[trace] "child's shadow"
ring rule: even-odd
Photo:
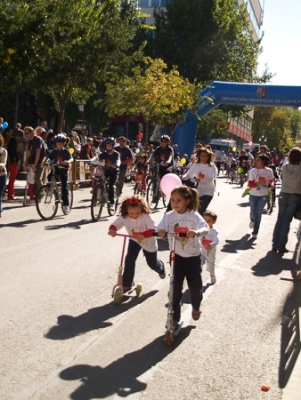
[[[242,239],[234,240],[225,240],[225,244],[224,245],[221,249],[222,252],[233,253],[238,253],[238,251],[246,250],[256,248],[253,246],[257,244],[256,243],[251,237],[248,233],[241,238]]]
[[[60,378],[69,381],[74,380],[78,380],[80,386],[68,396],[73,400],[94,399],[105,398],[110,397],[115,394],[119,397],[126,397],[134,393],[140,392],[146,389],[147,384],[138,380],[141,375],[150,370],[178,347],[189,335],[194,326],[188,326],[181,329],[180,333],[175,339],[171,347],[167,347],[164,343],[163,336],[157,338],[146,346],[140,349],[122,356],[105,367],[95,366],[84,364],[71,366],[60,372]]]
[[[80,335],[93,330],[102,329],[112,325],[112,322],[103,322],[120,314],[141,303],[158,292],[154,290],[145,294],[144,294],[138,298],[133,298],[129,301],[123,304],[115,305],[111,302],[102,306],[90,309],[86,312],[78,316],[64,315],[57,316],[57,324],[49,329],[45,336],[46,338],[54,340],[66,340]]]

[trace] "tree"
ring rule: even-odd
[[[269,148],[277,148],[280,152],[284,153],[291,149],[294,143],[292,136],[291,121],[292,123],[291,117],[293,115],[287,108],[267,107],[255,107],[254,112],[254,116],[252,128],[253,142],[258,143],[260,138],[263,136],[268,140],[266,142]]]
[[[158,59],[144,58],[144,64],[132,68],[132,76],[124,76],[119,79],[107,84],[106,91],[106,112],[111,116],[125,114],[143,115],[146,121],[156,124],[174,124],[183,119],[187,108],[192,110],[197,101],[197,93],[196,86],[180,76],[179,73],[175,67],[168,72],[165,72],[167,66],[162,60]]]
[[[33,0],[29,1],[19,0],[17,2],[5,1],[1,10],[0,45],[3,62],[0,66],[0,73],[7,85],[6,89],[13,90],[28,86],[34,87],[52,96],[56,107],[59,111],[60,115],[58,130],[62,129],[65,108],[68,101],[85,102],[96,90],[97,83],[107,79],[108,75],[116,73],[121,74],[132,64],[132,58],[130,52],[131,44],[137,25],[131,24],[137,15],[137,10],[128,6],[133,0],[124,1],[120,8],[120,1],[114,0],[76,0],[72,1],[58,0]]]

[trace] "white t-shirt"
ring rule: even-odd
[[[211,229],[210,227],[209,233],[205,236],[201,242],[202,252],[204,255],[206,260],[212,263],[216,262],[215,261],[216,255],[216,248],[219,241],[218,233],[216,229],[212,227]],[[206,244],[206,240],[211,241],[207,243]],[[210,247],[212,248],[207,248]]]
[[[268,182],[273,180],[274,176],[273,172],[271,168],[266,167],[261,169],[255,168],[253,168],[250,172],[249,177],[249,181],[254,181],[260,183],[260,185],[254,188],[251,188],[250,194],[254,196],[268,196]]]
[[[198,195],[200,197],[204,195],[208,195],[213,197],[215,188],[214,182],[217,176],[217,169],[215,165],[209,166],[211,165],[199,163],[194,163],[184,176],[182,176],[182,179],[190,179],[196,177],[198,179],[200,174],[204,175],[200,181],[197,187]]]
[[[205,236],[208,232],[209,228],[206,222],[200,214],[194,211],[187,211],[183,214],[179,214],[175,211],[168,211],[164,216],[158,226],[158,230],[164,230],[167,232],[175,232],[175,228],[189,228],[186,230],[193,230],[198,232],[201,236]],[[189,239],[185,237],[175,237],[175,253],[183,257],[199,256],[201,253],[200,237],[196,237]],[[168,237],[170,249],[172,249],[173,237]]]
[[[150,215],[142,212],[141,216],[136,219],[133,219],[128,216],[126,217],[119,216],[112,224],[117,228],[117,231],[124,227],[127,231],[129,235],[133,235],[134,232],[144,232],[150,229],[157,230],[154,222]],[[136,240],[138,239],[130,238],[135,241],[145,250],[149,252],[155,252],[158,248],[157,244],[157,240],[154,236],[149,238],[146,238],[141,241]]]

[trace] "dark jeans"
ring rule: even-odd
[[[127,254],[125,258],[125,262],[123,276],[123,287],[130,287],[134,284],[134,280],[136,260],[138,256],[141,249],[142,249],[140,245],[136,242],[132,240],[129,240]],[[143,249],[143,253],[146,259],[148,266],[153,270],[159,274],[164,273],[164,265],[162,261],[157,258],[157,252],[149,252]]]
[[[7,175],[7,174],[0,176],[0,214],[2,211],[2,197],[6,187]]]
[[[202,214],[207,210],[208,206],[210,203],[213,197],[214,196],[205,195],[200,197],[199,196],[200,204],[198,211],[200,215],[204,215]]]
[[[127,170],[127,168],[123,169],[120,168],[119,173],[118,179],[116,183],[116,193],[118,198],[122,193],[123,187],[125,182],[125,178]]]
[[[118,171],[114,170],[106,170],[105,172],[105,176],[108,177],[110,177],[109,182],[108,195],[108,199],[111,204],[114,203],[114,197],[115,183],[118,177]]]
[[[288,239],[288,235],[290,227],[290,224],[293,218],[295,211],[300,200],[300,196],[294,194],[284,193],[280,193],[278,203],[279,206],[277,220],[274,228],[273,235],[273,247],[281,250],[285,249],[286,244]]]
[[[195,256],[187,258],[177,254],[175,255],[174,270],[174,282],[173,305],[174,312],[173,319],[175,321],[180,321],[181,313],[181,302],[183,287],[184,280],[186,276],[188,286],[190,293],[191,300],[191,304],[194,309],[199,310],[203,295],[202,294],[202,280],[200,272],[201,270],[201,260],[200,256]]]

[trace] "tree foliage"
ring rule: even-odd
[[[269,148],[276,147],[280,152],[284,153],[290,150],[301,132],[301,115],[299,110],[287,108],[267,107],[255,107],[254,112],[254,116],[252,128],[253,142],[258,143],[262,137],[267,138],[266,142]]]
[[[19,0],[14,2],[5,1],[0,11],[0,54],[3,60],[0,66],[0,71],[6,90],[14,90],[28,86],[38,88],[54,98],[56,108],[60,111],[61,115],[59,126],[62,126],[63,115],[66,104],[71,99],[84,103],[95,92],[97,83],[106,79],[109,74],[116,73],[120,74],[128,69],[132,61],[130,55],[131,41],[137,28],[130,22],[137,17],[137,10],[129,7],[130,1],[123,1],[124,7],[120,7],[119,0],[76,0],[72,1],[58,0]]]
[[[182,78],[175,67],[166,72],[166,65],[162,60],[158,59],[144,58],[144,64],[136,66],[132,69],[132,76],[124,76],[119,79],[107,84],[106,95],[106,111],[111,116],[118,114],[126,114],[143,115],[147,121],[157,124],[162,124],[175,123],[183,119],[186,109],[193,109],[197,99],[197,91],[195,85],[190,83],[187,79]]]

